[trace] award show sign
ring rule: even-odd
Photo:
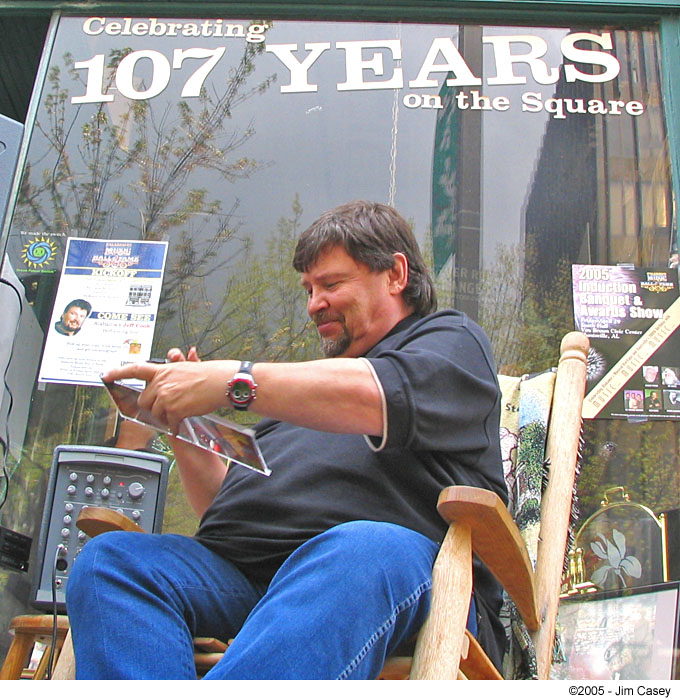
[[[680,418],[680,333],[676,332],[680,326],[680,301],[678,293],[678,272],[673,269],[650,269],[625,266],[572,265],[572,274],[575,327],[589,337],[591,345],[588,361],[588,379],[583,411],[583,418],[615,418],[663,420]]]

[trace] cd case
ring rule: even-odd
[[[268,476],[272,472],[267,466],[256,441],[254,431],[225,420],[213,414],[186,418],[180,424],[179,432],[175,434],[165,425],[156,419],[151,412],[139,406],[138,401],[141,390],[118,382],[103,382],[112,400],[123,417],[184,441],[242,466]]]

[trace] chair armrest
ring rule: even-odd
[[[533,568],[524,542],[517,527],[501,499],[493,492],[479,488],[464,486],[451,486],[441,492],[438,503],[438,511],[447,522],[455,522],[468,526],[471,532],[473,552],[485,563],[512,599],[529,630],[534,631],[541,625],[537,606]]]
[[[90,506],[82,509],[77,519],[77,526],[90,537],[94,537],[105,532],[114,531],[144,532],[144,530],[132,520],[126,516],[112,509],[94,506]]]

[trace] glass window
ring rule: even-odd
[[[356,197],[391,203],[411,221],[436,273],[441,306],[454,305],[480,321],[490,335],[500,369],[507,373],[540,369],[555,363],[560,337],[572,328],[571,263],[667,266],[675,250],[671,230],[672,197],[659,64],[659,38],[655,28],[439,25],[91,17],[65,17],[59,22],[7,246],[8,263],[24,285],[36,322],[31,339],[20,339],[17,348],[40,345],[54,324],[64,256],[69,239],[169,242],[152,345],[129,344],[120,350],[141,357],[163,357],[168,347],[196,345],[202,358],[232,357],[265,360],[301,360],[318,355],[317,341],[306,323],[305,296],[289,263],[297,234],[324,210]],[[163,448],[145,436],[125,436],[101,387],[86,383],[40,381],[35,385],[25,423],[13,435],[10,494],[3,517],[39,528],[38,504],[55,446],[61,443]],[[678,506],[678,423],[669,421],[637,424],[610,420],[589,422],[581,485],[584,516],[594,511],[606,486],[625,485],[633,498],[656,510]],[[190,533],[195,524],[175,479],[171,478],[164,530]],[[41,363],[38,353],[24,380],[33,383]],[[97,331],[106,339],[109,326],[102,322]],[[77,337],[87,355],[84,331]]]

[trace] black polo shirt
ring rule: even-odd
[[[230,469],[217,496],[204,515],[195,538],[232,562],[254,580],[269,581],[288,555],[313,536],[341,523],[358,520],[384,521],[407,527],[441,543],[447,527],[435,509],[440,490],[452,484],[469,485],[490,489],[506,499],[499,442],[500,393],[489,343],[483,331],[463,313],[447,310],[424,317],[411,316],[403,320],[365,356],[381,386],[386,409],[385,434],[380,438],[321,432],[267,419],[255,426],[260,448],[273,473],[269,477],[235,466]],[[497,662],[505,638],[497,620],[502,591],[486,569],[476,561],[473,586],[480,616],[480,642]]]

